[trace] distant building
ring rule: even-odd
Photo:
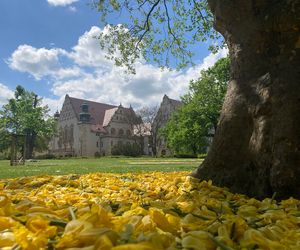
[[[126,108],[121,105],[117,106],[90,101],[71,97],[66,95],[61,112],[54,115],[57,121],[57,134],[52,140],[50,146],[50,153],[60,156],[84,156],[105,155],[111,155],[112,149],[115,145],[127,145],[140,142],[140,137],[134,134],[134,126],[141,121],[136,115],[132,107]],[[148,154],[147,147],[143,147],[144,151],[143,154]]]
[[[171,116],[171,114],[179,108],[182,104],[180,101],[169,98],[167,95],[164,95],[158,111],[156,116],[152,125],[153,147],[153,151],[155,155],[160,156],[168,156],[172,155],[172,151],[167,147],[167,142],[165,137],[160,134],[160,129],[164,127],[169,120]]]

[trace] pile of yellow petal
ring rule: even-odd
[[[270,249],[274,250],[291,249],[300,249],[300,201],[292,198],[280,202],[270,199],[262,200],[250,199],[245,196],[231,193],[226,189],[213,186],[211,182],[200,181],[187,176],[187,172],[165,173],[156,172],[139,174],[99,174],[55,176],[27,177],[5,180],[0,180],[0,249],[26,249],[30,250],[43,249],[121,250],[180,249],[222,250],[235,249]]]

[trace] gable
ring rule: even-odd
[[[63,104],[62,109],[60,113],[59,120],[62,121],[69,120],[74,118],[78,118],[77,117],[75,113],[72,105],[69,98],[65,98],[65,100]]]

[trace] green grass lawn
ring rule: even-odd
[[[86,159],[78,158],[58,159],[48,160],[38,160],[35,162],[26,162],[26,166],[10,166],[8,160],[0,160],[0,179],[39,175],[52,175],[75,174],[83,174],[96,172],[117,173],[160,171],[166,172],[173,171],[193,171],[201,163],[202,159],[189,159],[167,158],[129,158],[121,157],[119,158],[104,157],[100,158],[90,158]]]

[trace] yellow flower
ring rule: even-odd
[[[183,238],[181,243],[183,248],[187,249],[200,250],[213,250],[217,247],[215,245],[210,238],[208,233],[203,231],[192,231],[183,235]]]
[[[13,232],[12,232],[6,231],[8,232],[1,232],[0,235],[0,249],[3,249],[5,247],[10,247],[14,245],[15,243],[15,237]]]

